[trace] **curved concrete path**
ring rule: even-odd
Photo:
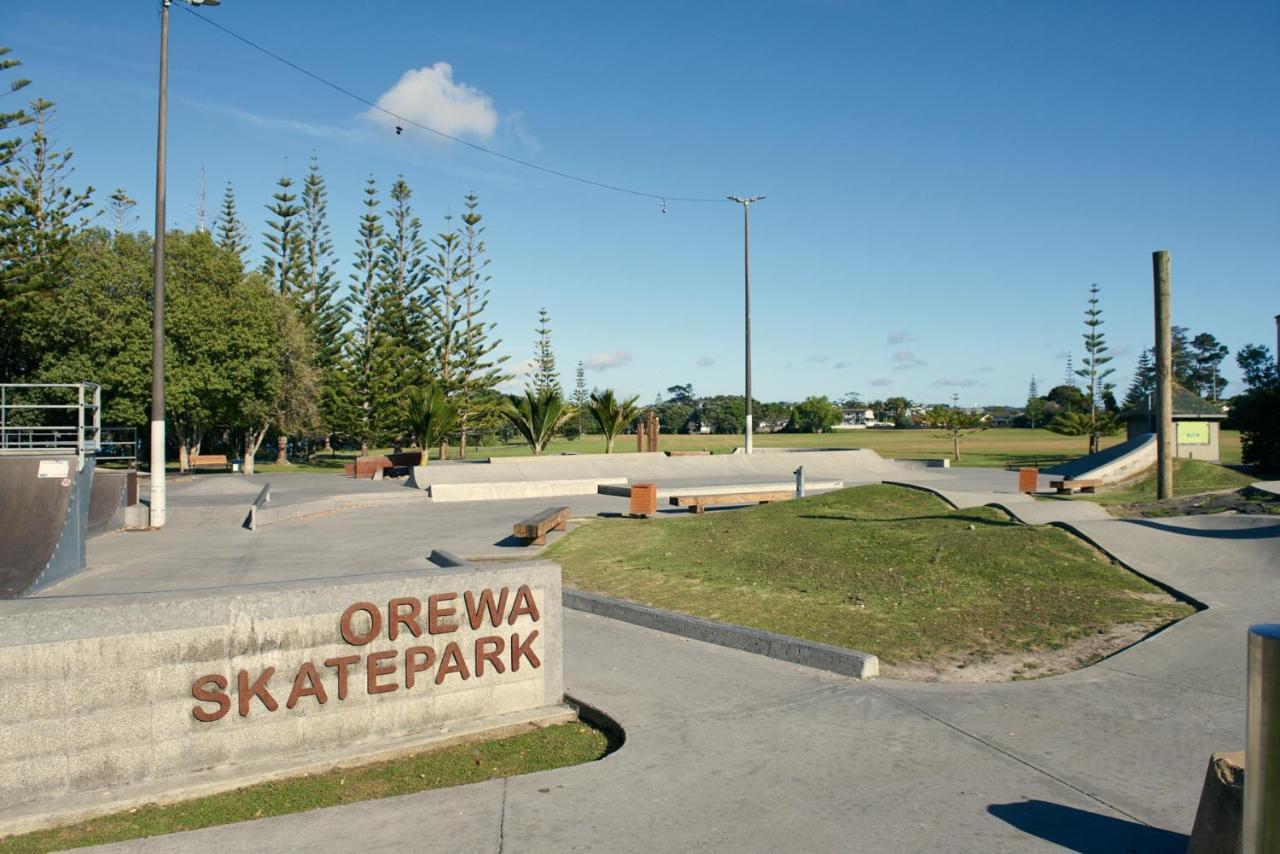
[[[1207,604],[1207,609],[1091,668],[1058,677],[1019,683],[966,685],[854,680],[574,612],[566,613],[566,677],[569,693],[611,714],[628,732],[621,751],[592,765],[116,845],[100,850],[178,852],[283,850],[500,852],[623,851],[1184,851],[1209,753],[1243,747],[1245,630],[1249,624],[1280,617],[1280,519],[1226,516],[1149,520],[1099,519],[1088,502],[1036,502],[976,487],[986,483],[1006,491],[1012,474],[960,474],[922,477],[920,484],[972,503],[1011,505],[1018,514],[1043,513],[1080,531],[1126,564]]]

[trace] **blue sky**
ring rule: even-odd
[[[1174,322],[1213,333],[1234,351],[1247,341],[1274,345],[1280,288],[1280,5],[1275,3],[801,2],[470,4],[226,1],[200,13],[362,95],[511,155],[598,180],[670,196],[767,195],[751,215],[755,396],[795,400],[810,394],[904,395],[916,400],[1020,404],[1033,371],[1044,388],[1061,381],[1068,349],[1079,361],[1087,287],[1097,281],[1121,391],[1152,334],[1150,253],[1163,247],[1173,253]],[[426,228],[434,231],[470,190],[480,197],[492,262],[492,316],[514,365],[531,357],[538,306],[552,313],[555,349],[568,386],[578,359],[593,366],[587,381],[648,399],[671,384],[691,382],[699,393],[740,393],[742,385],[742,210],[728,203],[671,204],[604,191],[521,168],[411,130],[398,136],[363,107],[241,44],[176,7],[172,11],[168,211],[171,226],[193,228],[202,164],[213,209],[230,179],[259,253],[264,207],[280,174],[300,177],[314,151],[329,183],[331,224],[344,271],[352,253],[360,192],[369,173],[384,187],[403,172]],[[77,177],[104,197],[120,185],[138,200],[139,227],[150,227],[153,195],[158,2],[62,2],[9,9],[5,36],[37,93],[59,103],[58,140],[74,148]]]

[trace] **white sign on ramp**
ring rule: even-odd
[[[69,460],[40,460],[38,468],[38,478],[53,478],[64,479],[69,477]]]

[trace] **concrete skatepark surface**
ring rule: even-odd
[[[909,468],[887,465],[882,477],[937,492],[960,506],[998,503],[1029,523],[1053,522],[1077,531],[1137,570],[1208,607],[1099,664],[1062,676],[1024,682],[970,685],[851,679],[576,612],[566,612],[566,691],[615,718],[628,734],[622,750],[600,762],[537,774],[108,846],[103,851],[415,850],[486,851],[646,850],[1184,851],[1209,754],[1244,746],[1245,630],[1251,623],[1275,620],[1280,594],[1280,519],[1238,516],[1119,521],[1089,502],[1037,501],[1014,492],[1017,474],[995,470]],[[326,484],[273,475],[250,479],[236,496],[209,494],[228,487],[211,483],[195,494],[170,493],[173,524],[163,532],[109,534],[89,542],[89,571],[21,604],[38,607],[48,597],[169,595],[185,589],[426,566],[431,547],[468,555],[533,555],[537,550],[501,544],[513,521],[551,504],[569,504],[574,518],[626,511],[626,499],[601,495],[366,508],[301,519],[252,533],[237,528],[245,506],[266,479],[285,496],[314,497]]]

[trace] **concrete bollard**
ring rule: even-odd
[[[804,467],[800,466],[792,472],[795,476],[795,496],[797,499],[805,497],[805,480]]]
[[[1248,635],[1248,687],[1244,799],[1243,848],[1245,854],[1277,854],[1280,850],[1280,624],[1258,624],[1250,628]]]

